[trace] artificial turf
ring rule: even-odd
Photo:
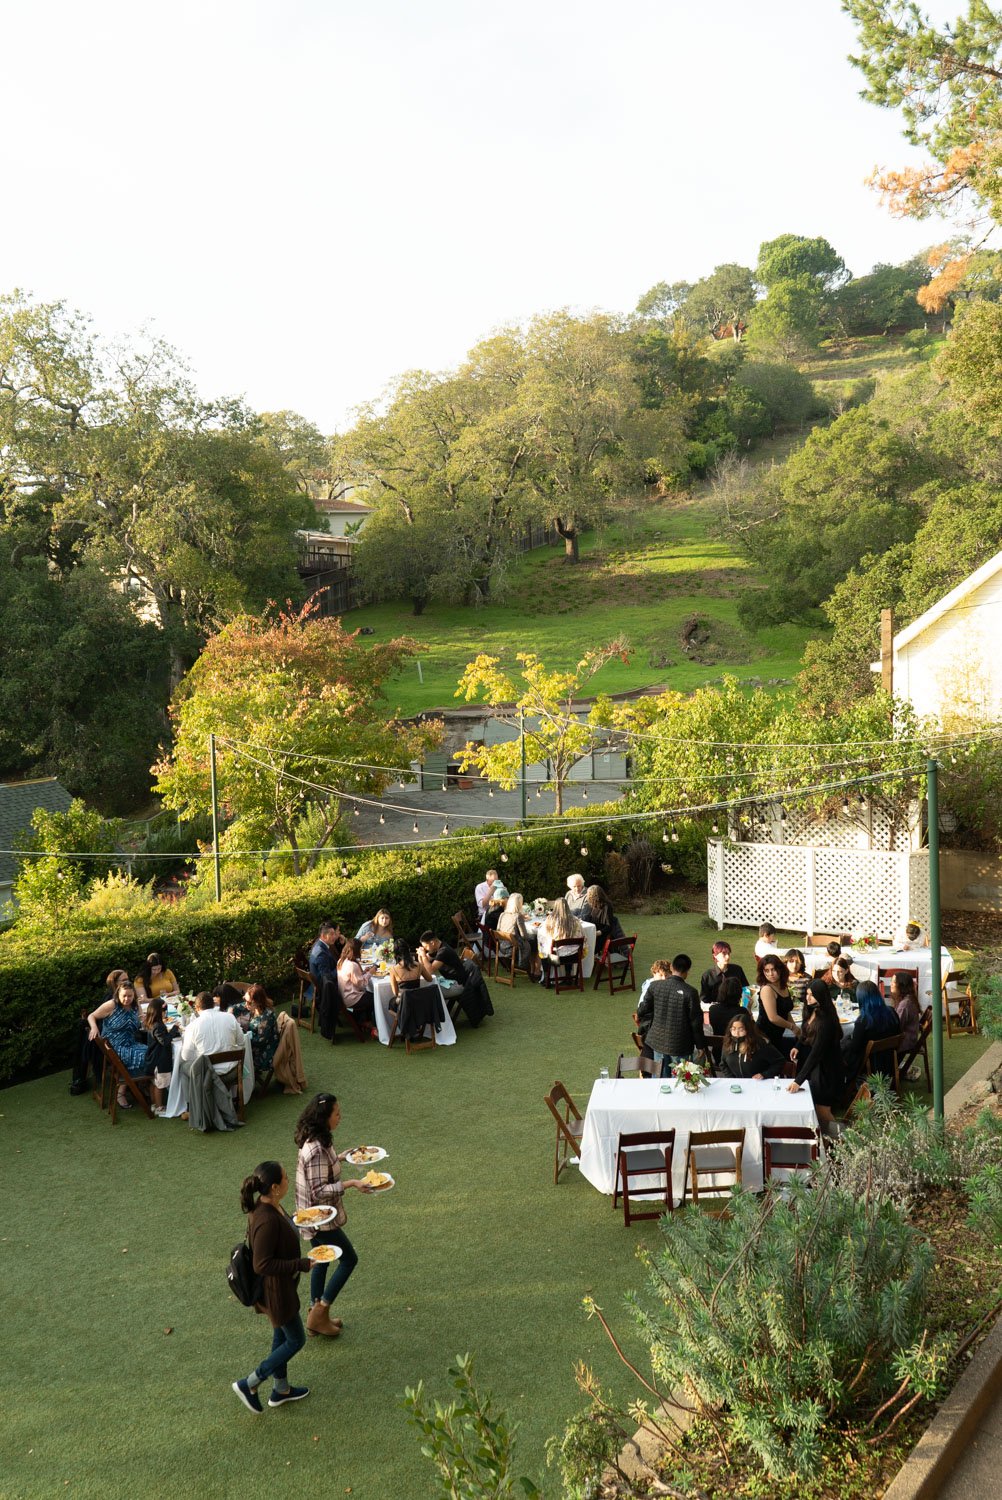
[[[399,1403],[404,1387],[423,1379],[434,1393],[447,1398],[446,1368],[456,1352],[474,1353],[479,1381],[518,1424],[518,1469],[558,1496],[557,1476],[544,1467],[543,1444],[582,1403],[572,1373],[582,1358],[623,1398],[638,1394],[595,1323],[585,1320],[580,1299],[589,1292],[614,1320],[632,1354],[644,1357],[623,1305],[623,1292],[644,1283],[635,1248],[656,1241],[656,1224],[623,1227],[622,1216],[571,1167],[552,1185],[553,1126],[542,1095],[560,1077],[584,1108],[593,1079],[630,1044],[632,993],[551,994],[520,980],[515,990],[492,986],[497,1014],[474,1033],[461,1022],[457,1046],[412,1055],[343,1037],[336,1047],[302,1032],[309,1089],[335,1089],[343,1105],[339,1144],[381,1143],[398,1186],[383,1198],[349,1195],[349,1227],[361,1263],[336,1306],[346,1330],[338,1341],[311,1340],[290,1368],[291,1378],[313,1388],[309,1400],[257,1418],[240,1407],[229,1383],[251,1369],[269,1348],[270,1327],[232,1298],[223,1280],[228,1253],[244,1231],[236,1197],[241,1179],[258,1161],[277,1156],[294,1169],[293,1126],[304,1101],[275,1094],[249,1103],[246,1128],[233,1135],[195,1135],[182,1123],[127,1114],[115,1129],[89,1097],[69,1097],[65,1073],[0,1092],[6,1211],[1,1239],[6,1369],[0,1428],[0,1497],[182,1497],[196,1493],[208,1500],[316,1493],[370,1500],[434,1494],[433,1474]],[[638,968],[685,948],[702,969],[714,934],[699,916],[638,917]],[[946,1042],[947,1088],[983,1052],[980,1037]],[[730,933],[737,959],[748,967],[755,933],[744,928]]]

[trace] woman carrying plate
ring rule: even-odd
[[[302,1226],[301,1233],[315,1245],[328,1244],[341,1249],[341,1258],[330,1264],[331,1274],[326,1283],[325,1263],[317,1262],[312,1266],[310,1284],[310,1307],[306,1325],[307,1333],[338,1337],[343,1327],[342,1320],[329,1318],[329,1309],[357,1265],[358,1257],[344,1230],[347,1217],[343,1199],[347,1187],[366,1193],[373,1191],[368,1184],[356,1179],[341,1180],[341,1164],[350,1152],[339,1153],[333,1148],[332,1135],[340,1121],[341,1113],[337,1098],[331,1093],[320,1093],[305,1108],[297,1123],[294,1137],[298,1152],[296,1179],[296,1210],[333,1207],[336,1213],[329,1223],[318,1229]]]

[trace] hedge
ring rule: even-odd
[[[650,825],[618,823],[558,834],[532,834],[519,843],[512,829],[499,832],[497,845],[465,831],[438,845],[406,852],[360,852],[349,857],[349,877],[340,876],[340,859],[302,879],[286,878],[226,898],[217,906],[186,912],[184,904],[158,906],[153,913],[87,930],[73,930],[71,914],[49,938],[14,927],[0,937],[0,1085],[70,1061],[77,1022],[100,999],[106,975],[117,967],[136,974],[149,951],[161,952],[185,992],[210,988],[224,978],[253,979],[275,988],[291,981],[293,953],[316,934],[321,917],[338,917],[351,932],[382,906],[392,911],[396,932],[415,938],[428,927],[450,935],[452,914],[462,907],[471,912],[473,889],[487,867],[497,866],[508,889],[521,891],[527,901],[563,890],[568,872],[580,869],[589,880],[603,881],[606,851],[628,838],[633,831],[650,832]],[[582,841],[590,848],[587,858],[579,853]],[[506,865],[500,858],[502,846],[509,856]]]

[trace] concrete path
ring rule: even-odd
[[[939,1493],[941,1500],[997,1500],[1002,1491],[1002,1392],[985,1413],[970,1439],[962,1456]]]

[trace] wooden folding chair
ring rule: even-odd
[[[452,922],[456,932],[458,945],[457,950],[461,956],[465,956],[464,949],[469,948],[471,957],[482,968],[482,931],[478,923],[471,924],[464,911],[460,910],[452,915]]]
[[[103,1037],[99,1036],[96,1042],[103,1058],[100,1101],[102,1109],[108,1108],[112,1124],[117,1124],[118,1092],[119,1087],[125,1087],[136,1103],[141,1107],[148,1118],[153,1118],[149,1097],[139,1085],[145,1084],[149,1087],[153,1082],[152,1075],[132,1076],[115,1050]],[[105,1102],[106,1091],[109,1095],[107,1106]]]
[[[780,1181],[788,1180],[788,1173],[808,1172],[819,1157],[819,1143],[817,1130],[809,1127],[799,1126],[761,1126],[763,1177],[766,1182],[775,1175]]]
[[[294,972],[299,984],[297,1002],[296,1024],[314,1035],[316,1020],[316,994],[313,978],[309,970],[294,963]],[[310,993],[309,1004],[309,1017],[304,1017],[304,1007],[308,988]]]
[[[409,1053],[437,1048],[437,1031],[434,1019],[429,1019],[422,1030],[420,1037],[412,1039],[409,1032],[405,1032],[405,1051]],[[401,1023],[407,1021],[407,1008],[415,999],[415,991],[405,991],[398,997],[399,1004],[391,1025],[388,1046],[392,1048],[396,1039]],[[423,1012],[430,1001],[437,1000],[441,1014],[445,1003],[437,983],[430,986],[422,986],[417,995],[422,997],[419,1002]]]
[[[687,1148],[685,1177],[682,1204],[691,1185],[692,1203],[697,1206],[701,1198],[729,1195],[733,1186],[740,1186],[742,1179],[742,1158],[745,1135],[745,1129],[734,1130],[690,1132]],[[713,1184],[700,1188],[700,1179],[722,1174],[733,1175],[733,1182],[722,1185]],[[716,1212],[727,1212],[725,1207]]]
[[[900,1092],[899,1057],[899,1050],[902,1040],[902,1033],[898,1032],[890,1036],[877,1040],[872,1040],[867,1043],[862,1062],[862,1072],[865,1077],[870,1077],[875,1071],[873,1058],[885,1054],[890,1054],[892,1066],[891,1078],[892,1086],[896,1094]]]
[[[704,1033],[702,1050],[705,1061],[706,1070],[711,1077],[717,1076],[721,1063],[722,1049],[725,1038],[723,1035],[706,1036]]]
[[[967,971],[950,971],[943,980],[942,991],[943,1004],[948,1036],[977,1034],[976,999],[971,988]]]
[[[551,949],[549,975],[546,988],[549,988],[549,979],[552,978],[554,993],[558,994],[566,990],[574,989],[584,993],[583,968],[583,956],[585,941],[584,937],[576,939],[562,939]]]
[[[920,1055],[924,1064],[927,1092],[932,1092],[930,1065],[928,1053],[928,1041],[932,1028],[932,1010],[931,1006],[920,1014],[918,1036],[914,1046],[899,1057],[899,1074],[901,1081],[907,1081],[910,1068]]]
[[[554,1163],[554,1185],[558,1183],[560,1173],[571,1159],[576,1162],[579,1155],[584,1124],[583,1118],[561,1081],[555,1081],[549,1093],[543,1098],[556,1122],[556,1141]]]
[[[595,966],[593,989],[597,990],[604,976],[608,978],[610,994],[630,990],[637,990],[634,965],[634,952],[638,936],[635,934],[618,939],[607,939]]]
[[[531,968],[520,963],[518,957],[518,938],[514,933],[510,939],[503,934],[495,932],[491,935],[495,940],[493,948],[494,966],[492,978],[498,982],[514,988],[516,975],[519,971],[528,978],[532,978]],[[507,955],[502,951],[506,943],[508,947]]]
[[[243,1071],[245,1060],[245,1050],[241,1048],[223,1051],[207,1055],[207,1061],[211,1064],[227,1064],[235,1066],[236,1074],[235,1085],[229,1079],[226,1074],[219,1075],[226,1086],[235,1086],[236,1109],[238,1120],[245,1120],[245,1107],[243,1085]]]
[[[615,1073],[615,1079],[653,1077],[656,1068],[652,1058],[646,1058],[639,1054],[627,1059],[624,1054],[620,1052]]]
[[[625,1228],[635,1220],[660,1219],[664,1212],[673,1212],[672,1167],[676,1131],[670,1130],[620,1134],[618,1139],[613,1209],[617,1206],[619,1194],[622,1190]],[[653,1212],[636,1212],[631,1206],[630,1184],[635,1178],[664,1178],[663,1197],[659,1197],[659,1207]],[[655,1186],[648,1181],[647,1186],[633,1196],[650,1202]]]

